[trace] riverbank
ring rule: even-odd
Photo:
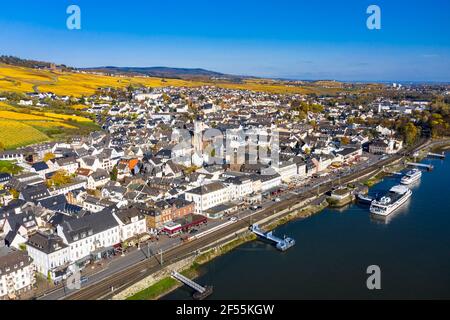
[[[194,260],[188,265],[178,270],[181,274],[191,279],[194,279],[200,276],[199,268],[203,265],[211,261],[217,257],[227,253],[245,243],[256,239],[255,234],[250,234],[239,237],[221,245],[210,249],[194,258]],[[125,298],[127,300],[156,300],[182,286],[179,282],[174,279],[166,271],[166,276],[154,281],[150,286]],[[113,299],[120,299],[119,295]],[[170,269],[174,270],[177,269],[176,267]]]

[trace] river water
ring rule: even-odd
[[[386,220],[374,219],[369,214],[368,207],[354,204],[340,210],[328,209],[310,218],[294,221],[275,230],[274,234],[290,236],[296,240],[296,245],[285,252],[279,252],[271,245],[258,240],[247,243],[203,266],[200,270],[202,275],[195,280],[202,285],[214,285],[214,292],[209,299],[432,299],[450,298],[450,161],[447,154],[447,160],[429,159],[423,161],[434,165],[433,172],[424,172],[420,181],[411,187],[413,194],[411,200]],[[367,267],[371,265],[378,265],[381,271],[381,290],[368,290],[366,283],[368,276]],[[369,191],[373,195],[385,191],[399,182],[399,177],[388,177]],[[191,299],[192,291],[185,286],[167,295],[164,299]]]

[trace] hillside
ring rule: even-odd
[[[252,90],[260,92],[290,94],[303,94],[334,95],[343,90],[338,83],[320,82],[298,82],[268,79],[250,78],[242,79],[227,75],[211,71],[200,69],[170,68],[161,67],[149,68],[129,68],[137,75],[128,75],[116,74],[116,67],[107,67],[109,72],[102,73],[84,70],[77,70],[61,65],[59,66],[47,63],[8,57],[1,60],[0,65],[0,92],[15,92],[19,93],[40,92],[50,92],[62,96],[66,95],[76,97],[93,95],[100,87],[125,88],[130,85],[137,86],[157,87],[174,86],[196,87],[206,85],[232,89]],[[143,74],[139,75],[139,71],[165,75],[164,77],[151,77]],[[174,76],[189,75],[190,79],[172,78],[166,76],[170,74]],[[38,68],[30,67],[37,63]]]
[[[143,75],[147,76],[164,78],[183,79],[201,79],[220,78],[234,80],[238,81],[240,77],[207,70],[199,68],[181,68],[159,67],[119,67],[108,66],[104,67],[90,68],[79,69],[82,70],[94,72],[99,72],[111,74],[139,75]]]
[[[73,135],[86,134],[100,128],[90,119],[80,116],[33,110],[27,107],[20,107],[0,102],[0,144],[6,149],[13,149],[31,144],[58,139]]]

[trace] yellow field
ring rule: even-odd
[[[0,103],[0,141],[5,147],[9,149],[49,140],[50,140],[53,134],[57,134],[67,132],[67,129],[72,132],[80,128],[70,122],[65,122],[68,120],[74,120],[80,123],[93,122],[89,119],[77,116],[57,114],[55,113],[41,113],[32,111],[31,113],[20,112],[22,108],[17,108],[4,103]]]
[[[88,109],[89,107],[85,105],[81,104],[76,104],[78,105],[72,105],[71,108],[75,110],[81,110]]]
[[[30,120],[50,120],[48,119],[50,118],[32,114],[24,113],[9,111],[0,111],[0,118],[7,119],[23,121]]]
[[[79,122],[92,122],[92,120],[84,117],[73,115],[59,114],[46,112],[42,114],[49,118],[54,118],[64,120],[71,120]]]
[[[7,149],[11,149],[26,145],[42,142],[48,140],[48,136],[33,127],[17,121],[0,119],[0,141]]]
[[[33,112],[31,113],[23,113],[19,112],[9,111],[0,110],[0,118],[7,119],[22,121],[36,120],[45,121],[71,120],[79,122],[92,122],[92,120],[90,119],[74,115],[70,115],[51,113],[46,112],[44,113]]]
[[[33,126],[44,128],[59,128],[57,127],[72,129],[77,129],[77,127],[63,122],[53,121],[27,121],[26,124]]]
[[[16,111],[20,111],[19,108],[12,106],[3,102],[0,102],[0,110],[5,110]]]
[[[276,93],[306,94],[313,93],[321,94],[324,93],[335,93],[340,88],[339,83],[327,82],[297,86],[291,85],[278,81],[259,79],[250,79],[246,80],[242,83],[235,83],[223,81],[219,82],[213,81],[195,81],[175,79],[169,79],[142,77],[106,76],[102,75],[44,70],[37,70],[33,69],[0,64],[0,91],[10,91],[26,93],[32,92],[36,89],[41,92],[52,92],[58,95],[66,95],[78,97],[83,95],[88,96],[94,94],[97,89],[103,87],[125,88],[130,85],[145,86],[150,87],[181,86],[192,87],[206,85],[214,85],[222,88],[252,90],[261,92]],[[329,87],[324,89],[324,85]]]

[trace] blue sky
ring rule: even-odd
[[[110,65],[123,66],[151,66],[198,67],[228,73],[261,76],[306,79],[436,81],[450,81],[450,0],[321,0],[317,1],[289,0],[229,0],[225,1],[203,0],[130,0],[126,1],[102,0],[30,0],[26,1],[2,1],[0,12],[0,54],[9,54],[81,67]],[[68,30],[66,26],[66,8],[75,3],[81,8],[82,30]],[[368,30],[366,26],[366,8],[374,3],[381,8],[381,30]]]

